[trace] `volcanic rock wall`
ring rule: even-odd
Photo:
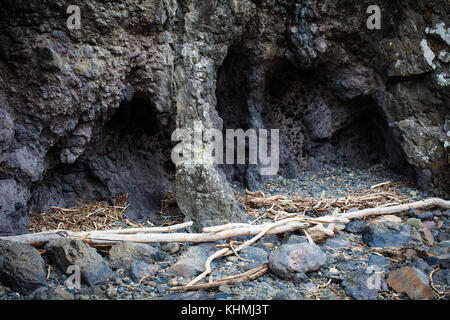
[[[377,160],[406,170],[421,187],[444,195],[450,193],[449,176],[450,115],[449,108],[449,10],[444,1],[378,1],[382,16],[381,30],[369,30],[366,26],[368,1],[342,1],[224,0],[220,1],[182,0],[113,1],[87,0],[60,1],[56,0],[2,0],[0,6],[0,234],[26,233],[27,216],[53,205],[67,205],[79,199],[93,199],[129,192],[133,206],[130,211],[133,217],[150,216],[166,190],[176,188],[178,205],[188,219],[194,219],[197,228],[217,222],[244,220],[226,178],[245,175],[245,183],[257,187],[260,179],[252,168],[222,169],[207,163],[174,167],[170,162],[170,134],[174,128],[190,128],[197,119],[207,128],[281,128],[281,174],[292,177],[297,170],[351,162],[361,167]],[[69,30],[66,25],[68,5],[78,5],[81,10],[81,29]]]

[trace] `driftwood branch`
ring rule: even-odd
[[[138,228],[119,230],[80,232],[61,230],[55,230],[15,236],[0,237],[0,239],[25,243],[38,247],[42,246],[52,240],[65,238],[83,241],[93,246],[110,246],[124,241],[146,243],[189,242],[211,242],[241,236],[255,236],[264,231],[266,235],[278,234],[305,228],[311,237],[316,241],[333,234],[332,230],[323,227],[322,224],[345,223],[351,220],[380,215],[397,213],[413,209],[419,209],[431,207],[440,207],[446,209],[450,209],[450,201],[437,198],[431,198],[425,200],[386,207],[371,208],[335,215],[330,215],[318,218],[299,216],[280,220],[274,223],[266,223],[258,225],[246,224],[229,224],[205,228],[203,233],[175,233],[171,232],[192,225],[192,222],[161,228]]]
[[[258,267],[250,270],[242,274],[234,276],[223,278],[218,280],[218,281],[202,284],[187,286],[180,286],[171,288],[171,291],[181,291],[200,290],[218,287],[222,285],[228,285],[250,280],[253,280],[265,274],[269,269],[268,264],[263,265]]]

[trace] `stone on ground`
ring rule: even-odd
[[[45,287],[40,287],[30,294],[27,298],[30,300],[74,300],[74,295],[61,288]]]
[[[398,293],[405,293],[412,299],[418,299],[422,300],[427,299],[433,299],[434,295],[432,289],[428,286],[427,276],[417,269],[409,267],[404,267],[394,271],[389,272],[387,280],[388,285]]]
[[[46,251],[49,253],[53,261],[65,272],[69,266],[74,265],[80,267],[81,276],[81,280],[87,284],[92,285],[104,284],[109,279],[113,278],[115,274],[100,254],[93,248],[81,241],[66,239],[59,239],[49,242],[45,247]]]
[[[290,291],[283,291],[278,293],[272,300],[304,300],[304,297],[299,293],[293,290],[288,290]]]
[[[402,246],[409,242],[411,238],[411,233],[409,225],[400,224],[391,222],[384,222],[380,223],[372,223],[367,226],[363,231],[363,241],[371,247],[381,247],[390,246],[397,247]]]
[[[367,269],[358,269],[348,275],[342,283],[345,290],[348,295],[357,300],[372,300],[376,299],[379,290],[381,286],[381,277]]]
[[[21,293],[28,293],[41,286],[46,285],[46,280],[45,263],[38,250],[28,244],[24,244],[0,240],[0,281],[7,285],[14,290]]]
[[[111,267],[117,269],[123,269],[128,270],[133,262],[144,262],[148,264],[154,263],[157,259],[158,249],[148,244],[140,243],[125,242],[114,245],[110,250],[109,253],[109,258]]]
[[[299,243],[297,244],[284,244],[272,251],[269,257],[269,266],[272,272],[281,278],[289,280],[297,273],[305,273],[319,269],[326,261],[326,256],[318,246],[310,243]]]

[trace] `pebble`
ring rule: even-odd
[[[422,220],[427,220],[432,219],[433,215],[433,213],[428,211],[424,211],[426,212],[422,212],[418,214],[417,213],[417,218],[421,219]]]
[[[219,286],[218,290],[222,292],[227,293],[231,292],[231,287],[227,285],[223,285]]]
[[[175,242],[171,242],[173,243],[167,243],[162,245],[161,248],[164,251],[168,253],[173,254],[179,251],[180,250],[180,246],[179,243]]]
[[[195,245],[197,246],[190,247],[184,252],[182,257],[174,264],[168,268],[168,272],[172,273],[172,274],[177,276],[181,276],[185,278],[191,278],[196,276],[201,273],[205,270],[205,263],[209,255],[207,247],[199,245]]]
[[[115,298],[117,296],[117,292],[118,292],[117,288],[111,285],[109,286],[108,287],[106,292],[108,297],[111,298]]]
[[[362,232],[367,225],[367,222],[366,222],[362,220],[351,220],[347,225],[345,230],[348,232],[353,233],[362,233]]]
[[[349,247],[349,243],[340,238],[336,237],[331,237],[327,239],[322,243],[319,245],[322,249],[332,248],[330,249],[341,249]]]
[[[364,229],[363,234],[363,242],[372,247],[383,247],[390,246],[397,247],[401,246],[405,244],[411,239],[411,235],[410,226],[406,225],[389,222],[384,222],[382,223],[374,223],[370,224]]]
[[[376,266],[382,269],[387,269],[387,265],[388,266],[390,261],[386,258],[386,257],[373,254],[371,254],[369,258],[368,265],[371,266],[375,265]]]
[[[432,229],[432,228],[436,227],[436,223],[432,221],[425,221],[422,223],[424,227],[428,229]]]
[[[27,299],[32,300],[72,300],[74,299],[74,295],[61,288],[45,287],[40,287],[30,294],[27,298]]]
[[[319,269],[326,261],[326,256],[319,247],[313,244],[305,243],[301,243],[297,244],[284,244],[271,252],[269,258],[269,266],[272,272],[284,279],[292,279],[295,273],[305,273]]]
[[[114,278],[115,274],[106,262],[104,258],[92,247],[81,241],[77,240],[64,239],[60,239],[51,241],[43,248],[48,252],[52,259],[62,270],[66,270],[70,266],[75,265],[79,267],[81,274],[81,280],[87,284],[92,286],[106,283],[110,279]]]
[[[0,278],[13,289],[21,293],[26,294],[46,284],[46,278],[45,263],[38,250],[27,244],[0,240]]]
[[[431,247],[434,246],[434,238],[430,230],[426,228],[423,228],[419,230],[419,231],[423,240],[424,244]]]
[[[434,298],[433,292],[427,283],[427,276],[420,271],[414,268],[408,267],[404,267],[394,271],[389,272],[387,280],[388,285],[392,288],[399,293],[405,293],[412,299],[430,299]]]
[[[376,299],[381,285],[381,281],[377,275],[365,269],[359,269],[355,271],[350,273],[345,279],[342,284],[347,294],[357,300],[372,300]],[[379,283],[376,283],[378,279]]]
[[[239,258],[236,256],[229,256],[225,259],[228,260],[230,262],[235,262],[239,261]]]
[[[173,287],[178,286],[179,283],[176,278],[173,278],[169,280],[168,283],[169,285]]]
[[[288,290],[290,291],[282,291],[278,293],[277,294],[273,299],[274,300],[304,300],[304,297],[299,293],[293,290]]]
[[[410,218],[406,220],[406,224],[407,224],[414,227],[418,228],[422,228],[423,226],[423,225],[420,219],[416,218]]]
[[[109,251],[109,258],[111,266],[116,269],[120,268],[125,270],[129,270],[130,266],[133,262],[144,262],[148,264],[156,263],[157,259],[158,249],[148,244],[127,242],[123,242],[113,246]]]

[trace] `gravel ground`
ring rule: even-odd
[[[159,251],[158,261],[154,262],[160,267],[160,273],[137,283],[132,280],[125,269],[114,270],[117,278],[102,285],[89,287],[84,285],[79,289],[68,289],[65,284],[67,277],[56,267],[52,267],[48,274],[48,287],[64,289],[76,299],[86,300],[99,299],[201,299],[263,300],[297,298],[310,299],[353,299],[367,293],[364,288],[357,288],[351,284],[358,283],[359,277],[370,276],[377,272],[377,291],[372,298],[382,300],[409,299],[407,294],[393,290],[386,282],[390,272],[408,266],[421,270],[427,277],[439,264],[442,268],[435,272],[433,278],[435,287],[442,292],[448,292],[450,275],[448,268],[450,210],[435,210],[428,214],[423,214],[418,218],[421,212],[410,211],[398,216],[401,220],[396,223],[410,227],[411,238],[407,244],[401,246],[401,257],[390,254],[376,252],[364,242],[362,231],[350,232],[342,228],[336,235],[318,246],[326,255],[326,262],[319,269],[306,273],[297,273],[291,280],[283,280],[271,272],[255,280],[198,292],[174,293],[170,291],[171,287],[188,283],[189,278],[172,273],[170,268],[178,261],[190,255],[195,257],[192,248],[198,247],[205,258],[215,250],[215,244],[205,245],[201,247],[190,243],[167,246],[154,245]],[[401,183],[400,192],[409,197],[419,199],[430,196],[418,190],[403,177],[378,166],[366,170],[331,167],[314,174],[306,172],[293,179],[278,178],[265,181],[265,193],[318,198],[325,192],[326,197],[342,197],[355,191],[367,189],[371,186],[388,180]],[[258,241],[247,253],[241,252],[240,257],[232,256],[214,261],[212,275],[213,279],[239,274],[267,261],[267,257],[273,249],[287,242],[298,243],[304,242],[303,234],[294,232],[278,236],[267,236]],[[28,299],[32,296],[17,293],[0,284],[0,299],[13,300]],[[410,218],[418,219],[424,226],[414,227]],[[204,262],[200,258],[189,263],[202,267]],[[432,243],[427,242],[425,237],[431,233]],[[49,257],[44,253],[45,262],[50,265]],[[107,259],[107,252],[99,252]],[[242,189],[236,186],[236,192],[242,192]],[[441,259],[437,265],[436,257]],[[443,299],[449,299],[444,294]],[[217,244],[226,242],[221,240]]]

